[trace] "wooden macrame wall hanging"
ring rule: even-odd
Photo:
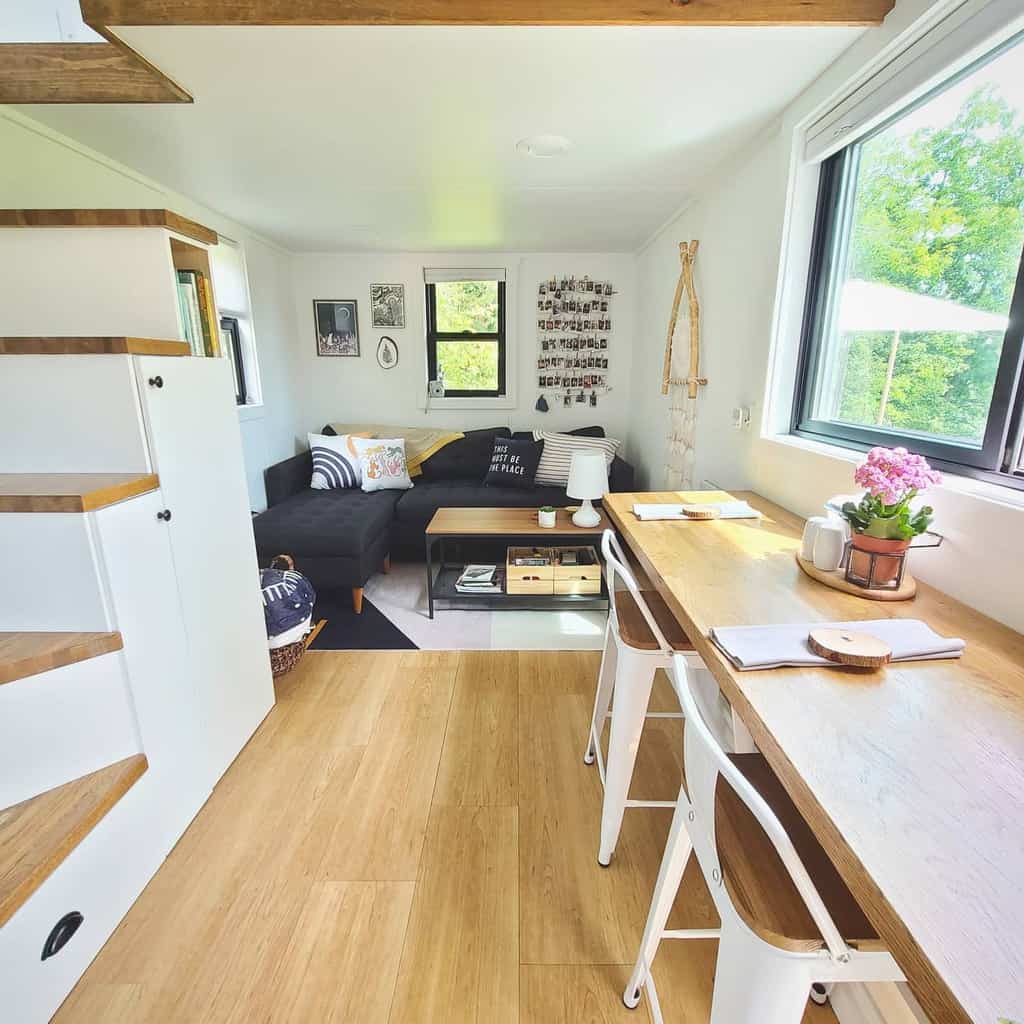
[[[700,357],[700,307],[694,284],[693,269],[700,241],[694,240],[679,244],[681,268],[676,288],[669,322],[663,368],[662,394],[671,394],[671,410],[668,452],[666,468],[666,486],[671,489],[687,489],[693,486],[693,474],[696,416],[696,402],[699,386],[706,384],[707,379],[699,375]],[[689,340],[688,374],[684,377],[673,376],[673,343],[682,296],[685,290],[688,302]]]

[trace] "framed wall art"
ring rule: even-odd
[[[382,336],[377,347],[377,351],[376,355],[379,366],[385,370],[394,368],[398,363],[398,348],[394,339],[388,336]]]
[[[372,328],[404,328],[406,324],[405,313],[404,284],[371,284],[370,289],[372,321]]]
[[[322,356],[360,356],[360,349],[358,331],[358,316],[356,300],[313,300],[317,345],[317,355]]]

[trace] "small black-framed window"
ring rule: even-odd
[[[221,343],[232,368],[236,397],[236,404],[241,405],[247,404],[247,392],[244,366],[238,320],[234,317],[222,316],[220,320]]]
[[[853,448],[904,445],[946,470],[1024,488],[1022,454],[1024,317],[1024,108],[1017,91],[1005,88],[1021,55],[1019,39],[979,61],[822,163],[792,423],[793,433]]]
[[[498,398],[506,395],[505,282],[482,276],[476,280],[469,271],[465,279],[426,283],[428,381],[443,379],[446,397],[463,398]]]

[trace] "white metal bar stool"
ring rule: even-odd
[[[650,970],[662,939],[719,938],[719,945],[710,1024],[800,1024],[812,983],[902,981],[904,976],[761,754],[727,755],[706,724],[692,690],[687,658],[673,657],[672,677],[685,717],[683,779],[638,958],[623,997],[627,1006],[636,1007],[643,989],[647,990],[656,1023],[663,1020]],[[666,923],[692,850],[695,854],[721,919],[720,930],[666,930]]]
[[[646,717],[683,718],[680,712],[647,712],[655,674],[659,667],[669,671],[675,651],[696,672],[706,673],[716,695],[717,686],[659,593],[641,590],[629,569],[614,533],[606,529],[601,545],[606,567],[610,608],[590,730],[584,761],[589,764],[597,762],[604,793],[598,861],[603,867],[609,864],[617,842],[626,807],[675,807],[674,801],[630,800],[628,793]],[[606,718],[611,720],[606,764],[601,751],[601,736]],[[615,591],[616,574],[626,584],[626,591]]]

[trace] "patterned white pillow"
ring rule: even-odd
[[[564,488],[567,484],[573,454],[579,451],[595,452],[600,451],[605,455],[606,464],[609,469],[621,442],[614,439],[589,437],[533,430],[534,441],[544,441],[543,448],[535,479],[536,484],[556,485]]]
[[[312,456],[313,470],[310,485],[312,489],[349,489],[359,487],[362,481],[361,469],[358,455],[351,443],[354,435],[326,435],[309,433],[308,438]]]
[[[407,490],[413,487],[408,471],[404,438],[362,438],[352,436],[352,443],[358,455],[362,474],[362,490],[366,492],[391,489]]]

